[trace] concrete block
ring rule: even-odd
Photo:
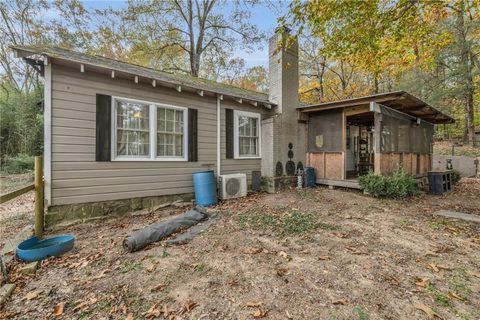
[[[39,262],[38,261],[34,261],[34,262],[29,263],[23,266],[20,270],[21,273],[25,275],[31,275],[35,274],[38,267]]]
[[[434,215],[448,218],[459,219],[461,220],[475,222],[480,223],[480,217],[476,215],[453,211],[445,210],[441,210],[434,212]]]
[[[15,288],[16,285],[14,284],[5,284],[0,290],[0,306],[2,306],[10,296]]]

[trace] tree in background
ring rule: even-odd
[[[460,0],[455,2],[394,0],[348,1],[316,0],[307,2],[296,0],[291,3],[289,15],[280,19],[281,23],[292,24],[302,35],[307,31],[322,42],[314,54],[317,59],[328,61],[323,71],[315,73],[317,77],[321,75],[322,83],[318,82],[317,86],[323,89],[323,101],[337,99],[338,93],[331,96],[326,95],[326,80],[335,76],[340,85],[340,92],[345,98],[350,95],[357,96],[362,92],[376,93],[395,90],[401,88],[407,89],[429,102],[437,102],[443,110],[459,119],[456,114],[458,103],[463,106],[463,126],[469,141],[473,144],[473,131],[478,83],[478,62],[480,33],[479,28],[479,10],[480,2],[476,0]],[[307,81],[307,98],[312,100],[311,89],[316,87],[311,81]],[[434,79],[435,86],[426,79]],[[352,84],[350,92],[346,90]]]
[[[225,59],[225,52],[231,52],[238,47],[238,43],[248,48],[258,44],[265,36],[253,25],[249,22],[250,14],[249,10],[256,1],[232,1],[228,4],[234,9],[226,13],[227,0],[156,0],[152,1],[144,0],[130,0],[127,9],[115,12],[122,20],[126,37],[131,44],[149,55],[149,61],[162,61],[164,57],[169,58],[173,56],[164,54],[170,50],[180,54],[169,61],[160,69],[168,71],[187,73],[195,77],[202,76],[202,64],[207,58],[214,59]]]

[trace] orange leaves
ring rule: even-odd
[[[54,308],[52,314],[56,317],[58,317],[62,315],[64,311],[65,303],[66,302],[59,302]]]

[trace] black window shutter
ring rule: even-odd
[[[188,161],[193,162],[198,162],[198,110],[189,108],[188,111]]]
[[[226,123],[225,122],[226,133],[226,158],[229,159],[233,159],[234,157],[234,113],[232,109],[225,109],[226,115],[226,119],[225,117]]]
[[[98,94],[96,96],[96,161],[111,161],[111,108],[112,100],[111,96]]]

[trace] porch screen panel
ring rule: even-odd
[[[380,149],[381,153],[410,153],[427,154],[431,153],[431,149],[433,138],[433,125],[422,120],[418,125],[415,118],[401,113],[384,106],[380,106],[381,113],[380,132]]]
[[[337,110],[330,110],[324,111],[310,115],[308,127],[308,152],[339,152],[343,151],[342,137],[343,133],[343,114],[341,109]]]

